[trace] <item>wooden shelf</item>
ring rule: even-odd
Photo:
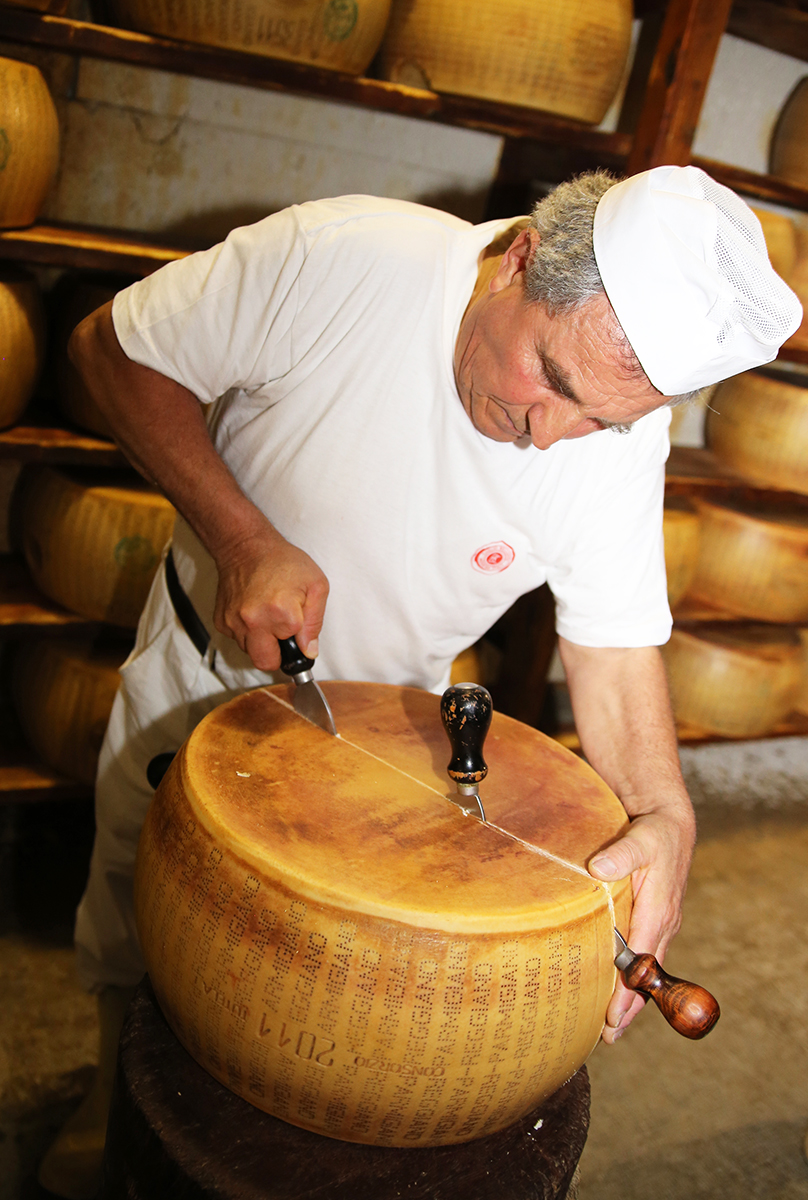
[[[789,183],[774,176],[756,173],[714,160],[695,156],[690,159],[692,164],[704,170],[719,182],[748,197],[770,201],[789,207],[808,211],[808,190]]]
[[[0,803],[11,803],[77,799],[91,796],[93,788],[60,775],[38,760],[27,746],[21,744],[16,748],[0,747]]]
[[[727,27],[728,33],[786,55],[808,61],[808,13],[801,11],[797,8],[764,0],[735,0]]]
[[[35,224],[25,229],[0,230],[0,258],[72,269],[113,271],[141,275],[149,274],[164,264],[187,256],[193,249],[165,245],[135,234],[66,224]],[[11,11],[0,6],[0,26],[4,13]]]
[[[34,585],[24,561],[16,555],[0,555],[0,634],[17,633],[26,629],[42,632],[74,631],[78,633],[96,631],[105,627],[99,622],[95,622],[67,610],[46,598]]]
[[[127,460],[114,443],[91,434],[36,421],[15,426],[0,431],[0,460],[15,460],[23,463],[42,462],[55,464],[109,467],[129,467]]]
[[[573,141],[583,148],[625,158],[630,148],[630,136],[623,133],[605,133],[585,124],[524,107],[435,92],[337,72],[259,55],[171,39],[55,16],[0,6],[0,39],[78,55],[94,57],[264,89],[305,95],[356,104],[396,114],[487,131],[511,137],[527,137],[563,144]]]
[[[680,746],[692,746],[719,743],[735,744],[751,740],[766,740],[785,737],[808,736],[808,716],[794,712],[768,732],[751,739],[745,737],[737,738],[730,738],[682,723],[677,723],[677,736]],[[553,739],[576,753],[581,751],[580,739],[575,729],[564,729],[552,735]]]
[[[732,488],[749,486],[748,482],[724,468],[716,459],[710,450],[703,448],[672,446],[666,468],[666,491],[686,490],[695,486],[708,488]]]

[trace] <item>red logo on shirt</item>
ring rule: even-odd
[[[515,552],[511,546],[504,542],[498,541],[486,545],[478,550],[472,557],[471,563],[474,568],[483,573],[498,573],[503,571],[511,565],[515,558]]]

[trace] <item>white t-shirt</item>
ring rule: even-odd
[[[126,354],[189,388],[206,405],[214,445],[246,493],[289,541],[309,552],[331,582],[316,675],[415,685],[441,691],[455,656],[485,632],[518,596],[548,581],[557,599],[557,629],[567,639],[588,646],[640,646],[664,643],[670,635],[661,522],[669,411],[663,408],[639,420],[628,436],[605,431],[538,450],[528,443],[496,443],[476,431],[458,399],[452,368],[455,339],[477,275],[478,255],[510,221],[475,225],[415,204],[353,196],[295,206],[235,232],[217,247],[174,263],[118,294],[112,307],[116,333]],[[179,577],[210,631],[217,576],[212,562],[184,521],[178,518],[174,546]],[[226,638],[219,644],[232,668],[250,663]]]

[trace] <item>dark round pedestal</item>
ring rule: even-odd
[[[449,1200],[564,1200],[587,1136],[589,1120],[589,1082],[585,1067],[538,1109],[503,1132],[465,1144],[423,1149],[376,1147],[337,1141],[298,1128],[259,1111],[218,1083],[190,1057],[166,1024],[147,978],[138,989],[122,1032],[104,1162],[104,1182],[99,1200],[300,1200],[398,1200]]]

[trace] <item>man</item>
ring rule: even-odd
[[[121,1005],[143,971],[131,916],[131,875],[137,836],[151,793],[144,770],[153,755],[176,748],[206,711],[241,688],[263,684],[280,663],[277,639],[295,635],[322,677],[367,679],[443,690],[454,656],[478,638],[519,595],[548,580],[557,598],[560,648],[582,744],[591,763],[618,794],[632,819],[627,835],[594,857],[589,870],[601,881],[632,876],[635,902],[630,945],[662,958],[677,927],[696,828],[683,782],[658,645],[670,636],[660,524],[670,404],[719,379],[771,359],[800,320],[799,303],[769,266],[759,224],[742,201],[694,168],[659,168],[618,184],[601,172],[564,185],[539,205],[529,223],[473,226],[420,206],[356,196],[295,207],[230,235],[224,245],[169,266],[124,292],[78,327],[71,344],[74,358],[130,460],[172,500],[179,512],[172,553],[179,585],[203,623],[201,645],[195,647],[179,620],[162,571],[155,582],[112,716],[98,773],[98,833],[90,880],[76,921],[80,974],[101,999],[102,1044],[114,1046]],[[77,1147],[102,1138],[107,1099],[103,1060],[99,1086],[43,1164],[41,1182],[63,1196],[91,1195],[65,1178]],[[643,1004],[619,983],[606,1013],[605,1042],[617,1040]]]

